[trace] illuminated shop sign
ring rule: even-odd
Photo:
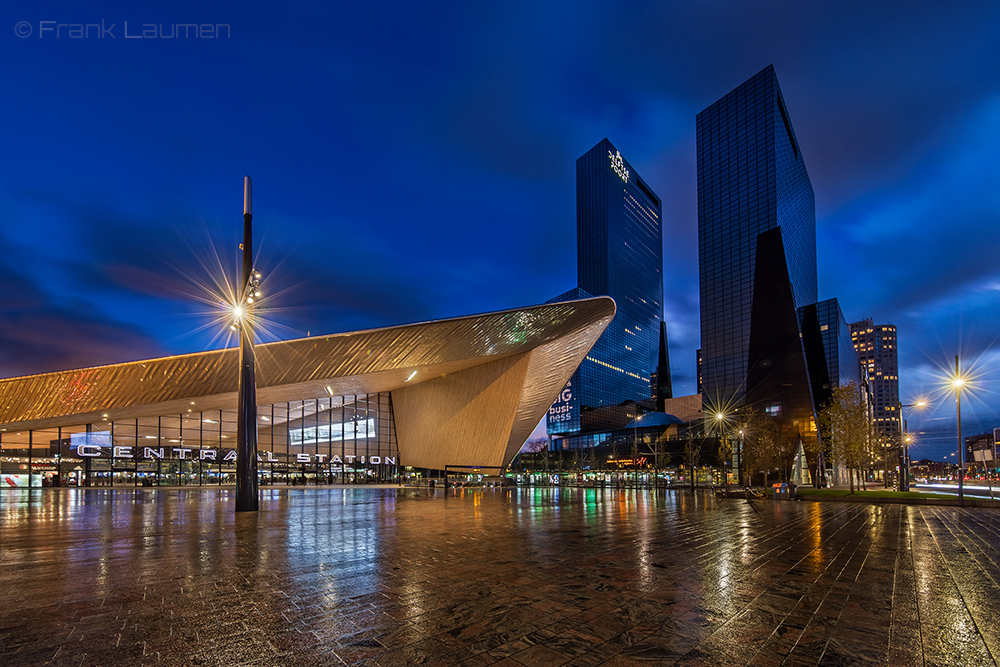
[[[196,449],[181,447],[170,448],[158,447],[146,447],[116,446],[80,443],[76,448],[78,456],[92,458],[101,457],[104,449],[110,449],[115,458],[169,459],[184,460],[194,460],[214,462],[220,461],[227,462],[236,460],[236,450],[223,451],[216,449]],[[323,464],[327,463],[346,464],[395,465],[397,457],[364,455],[338,455],[299,453],[295,455],[294,462],[306,464],[311,463]],[[282,462],[270,451],[256,454],[258,462]],[[219,454],[223,454],[220,460]]]
[[[608,152],[612,167],[623,181],[628,182],[629,172],[625,165],[622,157],[619,151],[616,150],[615,154],[612,154],[610,150]]]
[[[289,430],[289,440],[292,445],[304,445],[331,442],[338,442],[344,440],[373,438],[377,436],[376,419],[370,419],[341,423],[337,423],[306,428]]]
[[[575,395],[571,380],[566,385],[556,400],[549,409],[547,416],[547,433],[552,434],[575,432],[580,431],[580,417],[579,400]]]
[[[550,422],[561,422],[568,421],[572,418],[573,406],[573,394],[571,384],[569,381],[558,398],[549,409],[548,414],[548,418]]]
[[[608,459],[607,464],[614,464],[620,467],[642,467],[647,466],[647,461],[646,457],[641,457],[637,458],[617,459]]]

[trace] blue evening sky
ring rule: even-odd
[[[695,114],[770,63],[775,67],[816,194],[820,299],[838,297],[849,321],[870,317],[899,326],[902,400],[931,399],[931,409],[908,417],[920,435],[913,456],[940,458],[955,450],[954,395],[940,390],[940,379],[957,355],[980,376],[962,402],[965,435],[1000,427],[1000,263],[1000,6],[994,1],[950,3],[914,2],[385,2],[348,3],[178,2],[12,2],[0,7],[0,125],[5,129],[0,172],[0,284],[0,377],[208,349],[225,343],[210,315],[218,301],[206,290],[237,265],[244,173],[254,177],[255,231],[274,336],[284,338],[389,325],[541,303],[575,285],[575,159],[606,135],[664,201],[665,304],[676,395],[694,393],[698,322]],[[224,24],[221,38],[199,38],[174,24]],[[103,24],[102,37],[94,27],[75,39],[68,24]]]

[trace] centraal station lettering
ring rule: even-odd
[[[141,447],[142,454],[140,458],[147,459],[166,459],[212,461],[236,461],[236,450],[226,450],[220,460],[220,449],[195,449],[179,447],[172,448],[156,447]],[[396,457],[355,455],[337,455],[297,453],[294,460],[296,463],[307,464],[311,463],[352,464],[357,463],[374,465],[396,465]],[[81,444],[76,448],[78,456],[92,458],[101,457],[105,449],[111,449],[114,458],[135,458],[139,448],[128,446],[115,446],[111,447],[93,444]],[[258,462],[280,462],[270,450],[257,455]]]

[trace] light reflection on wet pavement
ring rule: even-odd
[[[744,502],[685,493],[580,489],[530,489],[433,492],[411,489],[267,489],[262,491],[261,512],[234,515],[232,490],[58,489],[4,490],[0,496],[0,665],[474,665],[902,665],[994,665],[1000,652],[1000,512],[946,507],[764,501],[757,512]]]

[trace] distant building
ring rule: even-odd
[[[874,417],[877,426],[885,435],[893,437],[900,433],[900,402],[898,368],[897,329],[892,324],[874,325],[872,318],[849,324],[853,346],[857,351],[860,362],[867,372],[871,387]]]
[[[997,455],[995,433],[986,433],[984,434],[969,436],[965,437],[966,455],[966,462],[972,464],[977,464],[981,467],[996,467]]]
[[[609,429],[627,424],[636,411],[622,404],[649,399],[652,393],[651,378],[657,367],[663,304],[662,202],[611,142],[604,139],[577,160],[577,221],[578,287],[549,302],[594,296],[611,296],[619,308],[614,320],[585,359],[549,412],[547,426],[548,435],[580,433],[598,428]]]
[[[651,398],[656,401],[657,411],[664,412],[664,401],[673,398],[672,380],[670,368],[669,349],[666,322],[661,322],[657,368],[652,376],[651,387]]]
[[[657,401],[653,399],[594,409],[588,420],[588,429],[579,433],[551,436],[550,451],[568,451],[625,445],[637,437],[647,444],[658,440],[662,443],[671,442],[670,446],[675,452],[684,448],[675,442],[690,432],[697,434],[699,438],[710,434],[706,433],[702,405],[702,396],[694,395],[665,399],[663,403],[664,410],[657,410]]]
[[[696,351],[696,364],[697,386],[697,393],[701,394],[703,390],[702,365],[702,352],[700,348]]]

